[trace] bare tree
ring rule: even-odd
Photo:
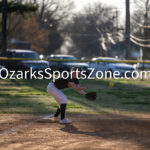
[[[74,6],[74,5],[73,1],[61,0],[45,0],[41,1],[36,1],[36,2],[39,6],[39,8],[37,14],[39,21],[42,27],[43,27],[48,31],[49,35],[49,44],[46,51],[47,53],[48,54],[55,53],[55,51],[59,49],[63,42],[64,38],[62,32],[61,32],[64,27],[64,26],[67,22],[68,18],[70,18],[71,13]]]
[[[117,26],[116,25],[116,13],[114,12],[115,8],[105,6],[100,3],[95,3],[94,5],[90,5],[86,6],[80,14],[74,16],[72,22],[69,26],[65,27],[68,29],[69,27],[68,35],[69,33],[73,41],[80,49],[81,56],[86,54],[87,57],[102,56],[110,55],[110,47],[111,43],[115,43],[117,39],[116,30]]]
[[[12,15],[11,18],[12,18],[11,25],[9,30],[11,30],[10,37],[10,38],[14,38],[26,41],[27,42],[31,43],[31,49],[32,49],[40,53],[44,53],[44,49],[48,44],[48,35],[47,31],[43,28],[42,29],[38,21],[37,17],[33,16],[32,16],[25,18],[21,17],[23,16],[17,15]]]
[[[150,46],[150,22],[149,18],[150,8],[150,0],[135,0],[135,4],[137,9],[136,8],[135,12],[132,17],[131,22],[132,20],[131,29],[131,38],[132,42],[133,42],[139,46],[142,47],[143,51],[143,59],[150,59],[150,50],[149,52]]]

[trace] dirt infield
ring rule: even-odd
[[[67,150],[76,149],[83,150],[81,149],[90,150],[96,150],[94,149],[103,150],[150,150],[150,115],[142,114],[128,114],[124,115],[114,114],[102,114],[96,115],[88,114],[72,114],[68,115],[68,118],[72,119],[73,123],[69,125],[61,125],[57,123],[53,123],[47,120],[45,121],[39,120],[44,116],[40,115],[20,115],[12,114],[10,115],[6,114],[2,114],[0,117],[0,149],[3,150],[54,150],[62,149]]]

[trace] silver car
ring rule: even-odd
[[[129,78],[134,70],[135,72],[135,68],[131,65],[124,63],[117,62],[117,61],[120,61],[119,59],[108,57],[102,57],[98,58],[93,58],[92,61],[94,61],[89,64],[89,68],[94,68],[94,71],[93,76],[95,76],[97,71],[100,71],[104,72],[108,71],[111,72],[112,75],[114,71],[118,71],[119,72],[121,77],[124,76],[126,71],[128,71],[128,73],[126,74]],[[105,62],[100,62],[100,61],[104,61]],[[114,62],[112,61],[116,61],[116,62],[116,63]]]

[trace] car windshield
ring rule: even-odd
[[[55,57],[55,59],[66,60],[67,60],[65,63],[68,63],[73,62],[68,60],[76,60],[78,59],[75,57],[71,57],[63,56],[61,57]],[[75,61],[75,62],[76,62],[77,61]]]
[[[100,59],[98,60],[111,61],[116,61],[116,62],[118,61],[122,61],[119,59],[114,59],[116,58],[112,59]],[[107,63],[112,64],[116,64],[116,63],[114,62],[104,62]],[[117,64],[118,64],[122,65],[126,64],[124,63],[118,62]]]
[[[117,62],[117,61],[120,61],[120,59],[115,59],[115,58],[105,58],[105,59],[101,58],[100,59],[95,59],[94,61],[106,61],[106,62],[104,62],[104,64],[110,63],[109,64],[115,64],[115,62],[111,62],[111,61],[116,61]],[[120,62],[118,62],[118,64],[124,64],[124,63],[120,63]],[[108,61],[108,62],[107,61]],[[110,61],[110,62],[109,62]]]
[[[61,57],[55,57],[56,59],[69,60],[77,60],[77,58],[75,57],[70,57],[65,56]]]
[[[8,57],[21,58],[30,58],[39,59],[40,58],[38,54],[35,52],[10,52],[9,54],[8,52]]]
[[[100,59],[98,60],[110,61],[119,61],[119,59]]]

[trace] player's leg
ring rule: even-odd
[[[61,113],[61,117],[59,122],[62,124],[67,124],[71,123],[71,121],[67,119],[66,118],[65,116],[67,103],[65,104],[64,102],[62,105],[61,103],[60,109]]]
[[[48,87],[47,85],[47,92],[54,97],[54,98],[58,104],[59,105],[55,113],[50,115],[47,117],[45,117],[49,119],[53,118],[55,120],[53,121],[58,121],[58,117],[60,113],[60,105],[61,103],[58,97],[57,96],[58,91],[57,90],[55,86],[54,87],[54,83],[50,82],[52,83],[49,83]]]
[[[61,91],[54,86],[54,83],[50,83],[48,86],[47,90],[49,94],[51,94],[53,96],[60,106],[60,109],[58,108],[55,114],[56,118],[59,114],[60,112],[61,114],[60,123],[71,123],[71,121],[69,121],[69,120],[65,118],[66,107],[67,103],[67,96]]]
[[[64,124],[71,123],[71,121],[67,119],[66,118],[65,114],[66,114],[67,98],[67,97],[63,92],[56,88],[57,89],[53,89],[54,91],[53,95],[55,99],[59,102],[60,102],[60,109],[58,108],[56,113],[55,116],[58,116],[59,112],[61,114],[60,119],[60,123]]]
[[[47,87],[47,92],[51,95],[52,95],[59,105],[60,107],[61,101],[59,97],[58,94],[60,90],[58,90],[55,86],[53,82],[49,83],[49,85]]]
[[[54,115],[54,117],[58,117],[60,113],[60,106],[59,106],[56,111]]]

